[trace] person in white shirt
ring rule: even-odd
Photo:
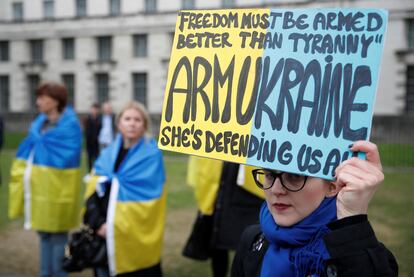
[[[114,140],[116,128],[115,130],[115,122],[114,117],[115,117],[112,111],[112,108],[109,102],[106,102],[102,104],[102,120],[101,129],[99,133],[98,140],[100,146],[100,150],[101,150],[107,146]]]

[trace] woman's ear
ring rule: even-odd
[[[327,192],[326,193],[326,197],[332,197],[336,196],[339,192],[340,191],[340,187],[333,182],[329,182],[329,187]]]

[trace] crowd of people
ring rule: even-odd
[[[70,230],[77,227],[81,214],[83,223],[105,242],[106,253],[104,262],[94,268],[94,276],[163,276],[161,263],[166,211],[166,176],[162,153],[157,147],[157,143],[150,135],[150,118],[144,106],[137,102],[127,103],[115,117],[109,103],[103,103],[101,113],[99,104],[93,104],[83,126],[88,158],[89,173],[85,181],[84,212],[79,209],[81,187],[80,164],[82,144],[82,127],[75,112],[67,104],[67,91],[63,85],[46,81],[36,89],[36,102],[39,114],[32,123],[27,136],[21,143],[12,166],[9,188],[9,216],[13,218],[24,216],[24,228],[36,230],[40,240],[40,263],[39,276],[67,276],[61,265]],[[254,168],[227,162],[189,157],[188,182],[194,188],[198,211],[191,234],[183,248],[183,256],[200,260],[212,259],[212,277],[226,276],[230,272],[232,276],[398,276],[398,266],[393,254],[378,241],[367,217],[369,203],[384,177],[378,151],[374,143],[366,141],[357,141],[349,147],[352,152],[366,152],[366,161],[355,157],[341,163],[335,172],[335,181],[262,168]],[[233,262],[229,257],[228,250],[237,250]],[[0,118],[0,151],[2,143],[3,124]]]

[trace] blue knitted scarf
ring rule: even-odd
[[[324,199],[318,208],[307,217],[294,225],[289,227],[281,227],[276,224],[267,206],[266,201],[262,206],[260,214],[260,224],[265,237],[270,243],[262,263],[261,276],[285,276],[320,276],[325,264],[325,260],[329,259],[329,255],[323,241],[323,237],[330,231],[326,225],[336,219],[336,197]]]

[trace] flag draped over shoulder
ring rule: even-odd
[[[188,164],[187,179],[187,183],[194,188],[195,197],[197,202],[198,208],[203,215],[212,215],[214,211],[214,207],[220,183],[221,175],[223,167],[223,161],[206,158],[195,156],[190,156]],[[240,165],[237,181],[237,184],[247,191],[261,198],[264,198],[264,193],[256,186],[251,173],[253,167],[249,166]]]
[[[16,157],[12,165],[9,192],[9,218],[15,218],[24,215],[26,229],[32,228],[39,231],[52,232],[59,232],[66,231],[76,226],[79,221],[80,183],[80,167],[81,145],[82,138],[80,125],[76,115],[72,108],[66,107],[55,126],[42,133],[42,128],[48,117],[44,114],[40,114],[32,123],[27,136],[19,146]]]
[[[115,163],[122,144],[122,138],[119,134],[112,144],[102,151],[94,166],[94,175],[89,179],[87,193],[93,193],[91,186],[99,190],[106,188],[100,186],[101,182],[110,180],[111,184],[107,218],[107,243],[109,267],[112,275],[134,271],[153,266],[160,262],[165,222],[166,190],[164,190],[165,176],[162,154],[153,139],[143,138],[129,150],[126,156],[119,166],[118,171],[114,172]]]

